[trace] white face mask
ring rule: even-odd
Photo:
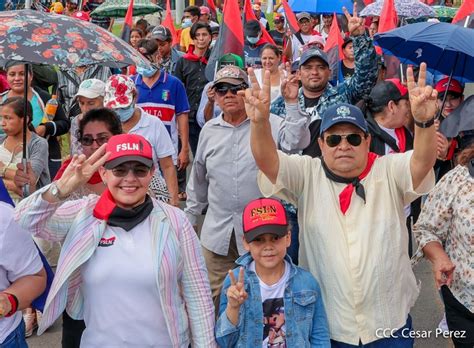
[[[114,109],[115,113],[118,115],[121,122],[122,123],[124,123],[128,121],[133,115],[135,110],[135,106],[133,102],[131,105],[125,108],[120,108]]]
[[[260,40],[260,36],[255,37],[251,37],[247,36],[246,38],[249,43],[254,45]]]
[[[191,19],[189,18],[184,18],[182,22],[182,28],[187,28],[192,26],[192,24],[193,24]]]
[[[212,40],[210,44],[210,48],[212,49],[215,45],[217,40]]]

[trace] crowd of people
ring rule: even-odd
[[[412,266],[424,257],[431,262],[435,282],[445,307],[440,327],[451,334],[455,348],[474,347],[474,127],[459,130],[455,137],[443,136],[442,127],[464,104],[464,82],[430,73],[426,64],[407,68],[403,78],[387,76],[383,58],[377,54],[373,41],[379,18],[359,18],[355,4],[352,15],[344,8],[344,15],[297,13],[298,32],[287,31],[286,16],[279,11],[267,19],[258,0],[251,5],[256,19],[244,21],[244,54],[229,53],[218,57],[213,79],[205,72],[221,28],[208,6],[185,7],[178,38],[152,14],[135,21],[128,43],[151,64],[113,69],[97,64],[66,69],[7,61],[0,76],[0,207],[0,348],[24,348],[35,329],[40,335],[62,317],[62,347],[334,347],[413,347],[415,335],[409,333],[417,326],[410,314],[420,291]],[[80,10],[74,0],[52,3],[51,12],[86,20],[111,31],[114,19],[88,15],[103,2],[91,0]],[[341,20],[342,59],[334,67],[325,49],[334,20]],[[55,269],[52,280],[46,274],[47,260]],[[39,308],[32,301],[45,295],[45,304]],[[274,43],[261,39],[266,29]],[[53,248],[60,248],[60,255],[54,258]]]

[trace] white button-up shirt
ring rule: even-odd
[[[410,310],[416,301],[419,291],[408,255],[408,235],[405,223],[404,206],[434,187],[434,173],[430,172],[418,188],[413,188],[410,169],[410,160],[413,150],[402,154],[389,155],[377,158],[370,172],[361,182],[365,188],[366,203],[354,193],[345,216],[339,209],[339,194],[346,185],[332,181],[325,176],[320,159],[313,159],[308,156],[289,156],[279,152],[280,164],[276,186],[272,184],[263,174],[259,172],[258,183],[265,197],[273,194],[298,206],[298,220],[300,228],[300,266],[309,270],[320,282],[329,324],[331,339],[358,346],[359,340],[366,344],[378,340],[377,329],[392,329],[404,327]]]

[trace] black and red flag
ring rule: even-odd
[[[465,0],[462,4],[452,21],[453,24],[459,25],[464,27],[473,28],[474,28],[474,0]]]
[[[229,53],[236,54],[244,59],[244,33],[242,20],[235,20],[240,18],[240,10],[238,0],[226,0],[224,4],[222,22],[220,26],[219,36],[210,56],[206,68],[205,74],[208,81],[213,81],[218,60],[222,56]]]
[[[203,3],[203,5],[209,8],[212,20],[218,22],[217,12],[217,8],[214,2],[214,0],[204,0]]]
[[[121,39],[125,41],[125,42],[129,42],[131,30],[133,26],[133,12],[134,0],[131,0],[125,17],[123,26],[121,34]]]
[[[286,0],[282,0],[282,5],[284,9],[285,14],[287,21],[288,26],[292,32],[294,34],[295,34],[300,31],[300,30],[297,19],[295,13],[294,13]]]
[[[252,20],[256,20],[258,21],[254,12],[253,13],[252,5],[250,0],[245,0],[244,7],[244,19],[243,17],[244,24],[248,21]],[[275,45],[275,43],[273,39],[266,29],[264,25],[259,21],[262,33],[260,40],[257,42],[256,46],[260,46],[260,45],[269,43]]]
[[[176,30],[174,26],[173,19],[171,11],[170,0],[166,0],[166,14],[164,19],[161,24],[170,30],[172,37],[172,44],[173,46],[179,43],[177,37],[177,35]]]
[[[329,64],[331,71],[332,75],[331,80],[337,81],[338,80],[340,65],[340,61],[344,59],[344,56],[342,46],[344,42],[338,23],[336,15],[334,13],[334,19],[332,22],[330,30],[324,49],[328,56]]]

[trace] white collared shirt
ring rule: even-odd
[[[274,186],[260,171],[258,177],[259,187],[265,196],[274,195],[296,205],[298,209],[298,221],[300,228],[300,266],[309,270],[320,282],[329,325],[331,339],[358,346],[359,339],[365,344],[378,340],[377,329],[392,329],[404,327],[409,312],[418,297],[419,291],[408,255],[408,235],[405,223],[404,206],[434,187],[434,172],[430,172],[419,187],[414,190],[410,170],[410,160],[413,150],[402,154],[392,154],[377,158],[369,174],[361,182],[365,189],[366,203],[353,192],[350,206],[345,215],[340,211],[338,195],[346,185],[332,181],[327,178],[322,168],[320,159],[297,155],[289,156],[279,152],[280,165],[277,181]]]

